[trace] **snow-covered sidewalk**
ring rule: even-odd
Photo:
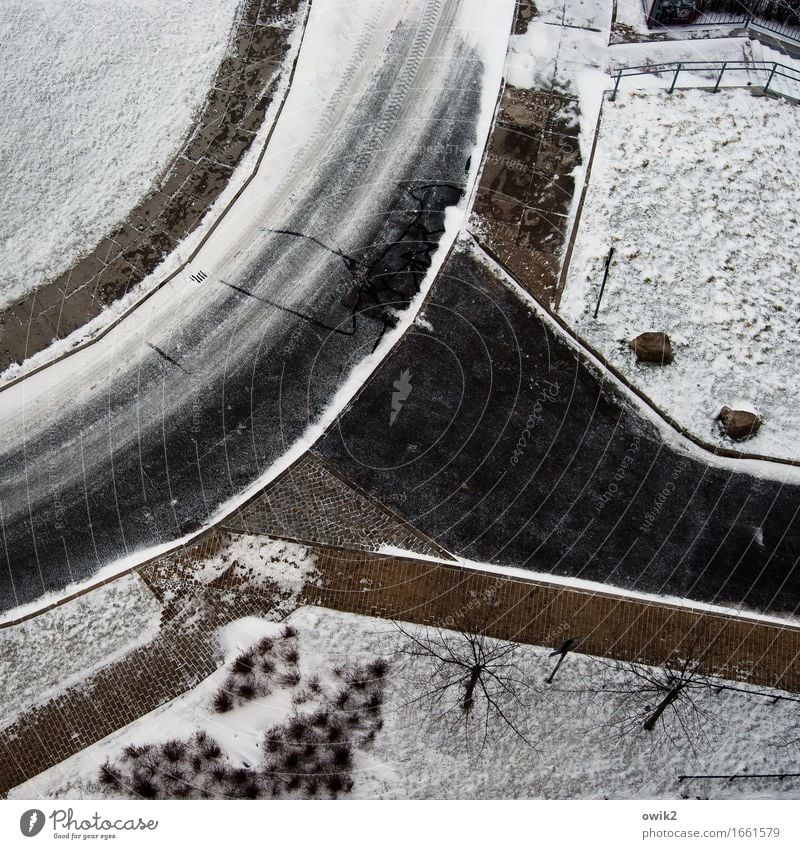
[[[22,713],[48,700],[139,646],[145,645],[158,634],[161,606],[136,574],[130,574],[17,625],[0,629],[0,679],[3,683],[0,728],[10,723]]]

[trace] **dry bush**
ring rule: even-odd
[[[130,745],[123,748],[117,761],[109,760],[100,767],[99,782],[109,792],[146,799],[180,799],[292,797],[296,798],[337,797],[350,792],[354,783],[351,774],[355,750],[370,745],[382,725],[381,714],[387,662],[380,658],[368,664],[342,667],[338,674],[341,684],[332,689],[325,686],[319,676],[310,677],[306,688],[294,694],[295,712],[283,723],[268,730],[264,737],[262,764],[255,767],[227,766],[219,742],[200,729],[187,740],[172,739],[158,745]],[[273,687],[295,688],[301,681],[295,628],[286,625],[278,639],[264,638],[234,660],[224,686],[213,695],[212,706],[215,712],[227,712],[252,699],[268,694]],[[310,704],[306,711],[298,712],[299,704]]]

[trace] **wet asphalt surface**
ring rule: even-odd
[[[282,232],[269,232],[247,247],[247,265],[234,275],[202,284],[215,287],[210,307],[191,321],[171,320],[145,337],[130,364],[107,380],[101,372],[83,399],[53,398],[52,414],[30,423],[23,412],[0,452],[2,546],[0,550],[0,605],[4,610],[86,577],[131,552],[175,539],[203,524],[221,504],[240,493],[292,444],[326,407],[353,367],[371,352],[393,317],[385,308],[402,309],[419,286],[443,230],[443,210],[462,196],[466,162],[452,151],[472,148],[479,106],[482,63],[472,48],[456,45],[459,61],[446,65],[434,87],[437,106],[429,114],[396,126],[391,117],[415,107],[405,88],[391,98],[397,80],[414,79],[408,55],[388,56],[349,124],[334,141],[312,191],[297,203]],[[351,195],[392,155],[386,141],[415,156],[370,187],[370,206],[349,244],[331,244],[341,221],[355,218]],[[443,24],[430,43],[430,55],[438,57],[443,39],[458,38]],[[401,32],[392,36],[408,50],[426,33],[412,25],[412,38]]]
[[[404,339],[314,450],[379,499],[454,552],[476,560],[610,583],[622,587],[782,613],[797,612],[800,601],[800,488],[701,463],[670,448],[620,393],[465,249],[452,253],[431,293],[422,320]]]

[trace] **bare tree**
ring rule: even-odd
[[[534,685],[520,672],[521,648],[515,643],[493,639],[482,633],[482,629],[448,630],[430,628],[410,630],[395,621],[398,639],[397,653],[408,661],[405,665],[405,675],[410,694],[407,703],[424,707],[428,722],[443,723],[450,731],[463,730],[469,744],[477,731],[480,740],[478,751],[482,750],[488,740],[510,731],[528,746],[533,745],[524,732],[524,721]]]
[[[603,698],[614,697],[611,727],[626,735],[641,729],[654,735],[654,747],[666,743],[679,748],[684,741],[696,756],[698,741],[707,741],[707,728],[715,722],[716,712],[706,705],[706,701],[714,686],[713,680],[702,672],[703,658],[697,657],[693,648],[684,657],[675,654],[656,667],[633,662],[598,660],[601,671],[600,682],[586,687]]]

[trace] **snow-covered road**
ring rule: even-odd
[[[489,126],[502,71],[514,4],[511,0],[379,0],[342,4],[323,0],[312,7],[293,85],[258,174],[189,267],[98,343],[3,391],[0,412],[1,519],[4,539],[0,595],[6,608],[84,577],[139,548],[171,540],[199,526],[223,504],[249,486],[323,413],[356,365],[372,352],[394,305],[406,306],[426,280],[433,252],[446,250],[456,216],[443,214],[472,183]]]

